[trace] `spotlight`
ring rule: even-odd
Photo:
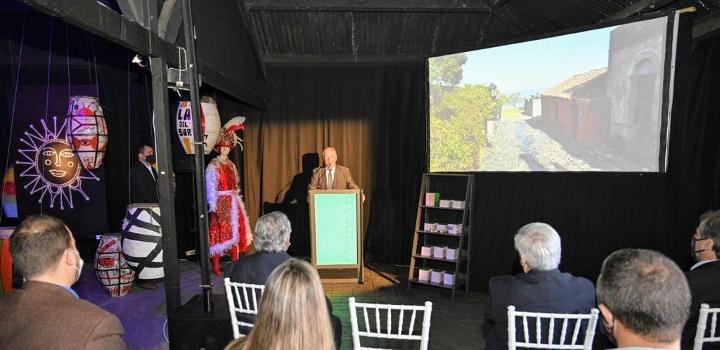
[[[147,67],[147,65],[145,65],[141,62],[143,61],[139,54],[135,54],[131,61],[133,63],[138,65],[142,67]]]

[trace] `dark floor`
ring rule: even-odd
[[[350,283],[323,283],[324,288],[333,305],[335,315],[341,318],[343,325],[342,349],[352,349],[348,302],[348,298],[354,296],[358,302],[368,302],[421,305],[426,301],[433,302],[431,324],[430,349],[481,349],[485,346],[482,334],[483,316],[483,308],[486,297],[484,293],[472,292],[467,296],[462,290],[456,293],[454,303],[450,297],[450,291],[431,287],[414,287],[408,291],[401,281],[407,278],[407,267],[381,265],[365,269],[366,280],[364,284]],[[113,298],[107,296],[95,278],[93,268],[87,267],[74,287],[82,299],[86,299],[117,315],[120,319],[126,331],[125,340],[130,349],[168,349],[164,290],[161,283],[157,289],[139,289],[135,287],[125,297]],[[180,262],[182,302],[199,293],[200,276],[199,265],[189,262]],[[213,293],[224,294],[221,278],[212,276]]]

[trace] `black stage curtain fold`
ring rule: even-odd
[[[366,230],[366,254],[370,260],[402,262],[407,261],[421,175],[426,167],[424,76],[424,65],[404,66],[286,67],[273,67],[268,70],[268,84],[271,98],[267,112],[249,116],[246,134],[245,185],[249,214],[253,223],[263,211],[281,210],[290,216],[293,226],[291,254],[309,256],[309,238],[307,188],[312,169],[321,163],[318,153],[326,146],[335,146],[339,155],[338,163],[349,167],[356,182],[364,190],[367,197],[364,207]]]

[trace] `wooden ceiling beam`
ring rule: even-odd
[[[322,12],[430,12],[443,13],[447,12],[488,13],[491,9],[485,1],[481,0],[298,0],[288,1],[266,0],[244,0],[246,8],[251,11],[299,11]]]

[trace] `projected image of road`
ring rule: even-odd
[[[656,172],[663,169],[666,145],[664,139],[667,129],[667,103],[663,105],[663,96],[668,97],[671,72],[667,46],[668,19],[664,17],[534,41],[438,57],[429,58],[430,171],[631,171]]]

